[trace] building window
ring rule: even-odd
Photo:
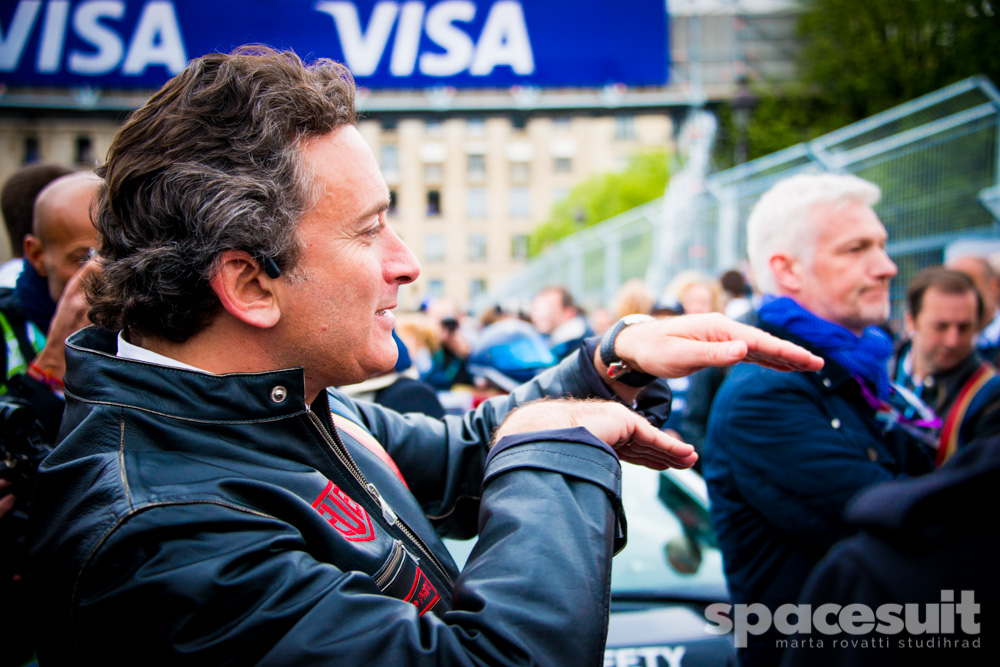
[[[472,279],[470,283],[470,298],[475,299],[486,292],[486,280],[481,278]]]
[[[468,258],[470,262],[478,262],[485,261],[486,257],[486,245],[487,243],[485,234],[471,234],[468,238]]]
[[[398,163],[398,146],[394,144],[386,144],[381,146],[381,168],[384,173],[398,173],[399,164]]]
[[[395,117],[383,117],[380,121],[382,131],[387,132],[395,132],[398,128],[398,119]]]
[[[567,173],[572,171],[572,162],[571,158],[567,157],[557,157],[554,161],[554,172]]]
[[[633,140],[636,138],[635,123],[635,117],[630,115],[620,115],[614,117],[615,124],[614,137],[615,140]]]
[[[87,136],[77,136],[75,144],[75,160],[77,164],[81,164],[92,165],[94,162],[93,145],[92,139]]]
[[[484,154],[468,154],[468,176],[470,180],[481,180],[485,178],[486,165],[485,156]]]
[[[430,119],[425,122],[425,133],[429,136],[441,136],[443,128],[441,121],[437,119]]]
[[[445,238],[441,235],[433,234],[435,235],[427,235],[424,240],[424,257],[426,262],[431,263],[436,263],[443,262],[445,258]]]
[[[515,260],[526,260],[528,256],[528,235],[522,234],[517,234],[512,236],[511,257]]]
[[[560,202],[568,196],[570,192],[570,189],[566,187],[557,187],[552,189],[552,203],[556,204]]]
[[[570,118],[567,116],[561,116],[553,118],[553,125],[555,130],[562,131],[566,131],[570,129]]]
[[[444,282],[440,279],[431,279],[428,283],[428,292],[430,296],[437,297],[444,297]]]
[[[509,213],[511,217],[518,218],[526,218],[530,216],[530,197],[528,188],[524,187],[513,187],[509,192]]]
[[[478,219],[485,218],[487,214],[487,196],[485,188],[479,187],[472,187],[467,190],[467,216],[471,219]]]
[[[28,136],[24,138],[23,147],[23,156],[22,163],[27,164],[34,163],[40,161],[40,151],[38,138],[34,136]]]
[[[469,118],[467,121],[467,134],[470,136],[481,136],[485,135],[485,119],[481,118]]]
[[[529,183],[531,170],[529,162],[513,162],[510,166],[510,178],[512,183]]]
[[[429,217],[439,216],[441,213],[441,200],[440,191],[436,190],[431,190],[427,191],[426,214]]]
[[[423,168],[424,174],[424,181],[428,184],[440,184],[443,180],[443,165],[439,162],[429,162],[424,164]]]
[[[511,122],[512,128],[516,131],[521,131],[525,130],[527,123],[527,115],[523,113],[514,113],[511,118]]]
[[[397,192],[394,190],[389,190],[389,206],[387,210],[387,216],[394,217],[398,215],[398,209]]]

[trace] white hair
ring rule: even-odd
[[[812,261],[819,232],[812,215],[812,209],[818,204],[841,206],[854,202],[873,207],[882,194],[877,185],[853,175],[825,173],[821,174],[801,174],[780,180],[761,197],[750,214],[747,224],[747,247],[749,260],[759,291],[774,294],[779,292],[778,284],[770,268],[770,259],[777,254],[784,254],[797,259],[809,266]]]

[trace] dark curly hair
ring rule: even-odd
[[[247,45],[229,54],[210,54],[195,60],[130,117],[114,138],[106,163],[97,170],[104,179],[95,222],[100,233],[100,260],[103,270],[87,285],[92,321],[113,331],[127,327],[141,336],[158,336],[178,343],[186,340],[210,323],[221,307],[209,284],[219,254],[230,249],[244,250],[257,259],[272,258],[283,272],[295,269],[299,254],[295,224],[317,198],[315,182],[300,156],[301,142],[356,122],[354,81],[346,67],[324,58],[306,67],[294,53]]]

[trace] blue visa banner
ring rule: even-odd
[[[182,70],[190,58],[254,42],[293,50],[307,61],[323,56],[345,63],[353,72],[359,85],[375,89],[408,89],[432,87],[601,86],[606,84],[661,85],[668,81],[667,15],[664,0],[505,0],[371,1],[308,0],[4,0],[0,5],[0,84],[14,85],[155,88]]]

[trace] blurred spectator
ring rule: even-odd
[[[480,327],[484,328],[500,320],[510,317],[510,315],[504,311],[500,305],[493,305],[495,306],[487,310],[480,316]]]
[[[614,300],[614,318],[612,323],[627,315],[636,314],[650,315],[654,304],[654,300],[643,280],[635,278],[627,281],[619,288]]]
[[[763,603],[770,611],[798,599],[806,576],[831,546],[854,530],[843,521],[844,506],[859,491],[873,484],[932,469],[931,458],[900,429],[888,430],[890,386],[887,364],[892,353],[892,340],[877,327],[889,317],[889,281],[897,272],[885,249],[888,234],[871,207],[881,195],[878,187],[853,175],[799,175],[778,182],[759,200],[748,220],[748,254],[759,287],[766,295],[758,313],[761,329],[800,344],[826,359],[822,371],[783,373],[742,364],[731,369],[716,398],[709,421],[703,467],[711,501],[711,511],[734,604]],[[780,659],[779,634],[775,630],[751,637],[740,658],[745,665],[775,664]]]
[[[981,330],[976,345],[983,357],[995,365],[1000,361],[1000,277],[987,260],[974,254],[955,258],[946,263],[946,267],[966,274],[973,280],[983,300],[986,315],[981,325]]]
[[[460,321],[461,313],[456,304],[449,299],[439,298],[430,303],[427,309],[427,315],[438,336],[438,346],[433,350],[430,370],[420,378],[439,391],[447,391],[456,385],[471,385],[473,381],[466,368],[466,362],[470,349],[470,344],[466,332],[461,329]]]
[[[437,329],[424,312],[412,312],[398,314],[394,331],[408,351],[414,366],[418,373],[422,375],[430,371],[432,364],[432,354],[439,348],[440,340]]]
[[[73,173],[72,169],[61,165],[43,164],[31,164],[21,168],[8,178],[0,192],[0,204],[11,248],[12,258],[0,266],[0,287],[14,287],[24,265],[23,258],[25,237],[32,233],[32,224],[34,204],[38,194],[44,187],[57,178]]]
[[[401,413],[417,412],[437,418],[443,418],[445,411],[433,388],[429,384],[418,379],[406,346],[394,330],[393,338],[397,345],[398,355],[395,367],[390,371],[353,385],[341,386],[340,389],[352,399],[373,402]]]
[[[96,242],[97,232],[91,220],[91,203],[102,181],[93,173],[75,173],[55,179],[41,191],[35,200],[33,232],[25,237],[25,266],[14,289],[0,290],[0,318],[6,343],[3,355],[7,393],[24,398],[36,408],[50,442],[55,440],[63,405],[61,397],[62,377],[65,371],[64,341],[66,336],[86,324],[86,304],[79,290],[66,290],[66,286],[87,259]],[[60,316],[56,317],[56,302],[60,303]]]
[[[675,300],[681,306],[683,314],[697,314],[717,312],[721,312],[723,305],[722,289],[718,281],[706,275],[693,271],[685,271],[674,278],[664,291],[663,301]]]
[[[591,313],[588,319],[594,334],[598,336],[602,335],[617,322],[612,316],[607,309],[599,308]]]
[[[726,298],[725,308],[724,312],[727,317],[738,320],[746,316],[752,309],[750,298],[750,290],[742,274],[734,269],[723,273],[719,280]]]
[[[971,441],[1000,435],[1000,378],[992,364],[983,360],[976,351],[974,341],[985,312],[984,304],[971,278],[963,273],[938,267],[932,267],[919,272],[907,288],[905,324],[909,339],[899,350],[890,368],[896,382],[912,392],[920,401],[911,401],[917,407],[909,407],[903,416],[920,417],[915,411],[921,401],[934,410],[934,444],[937,448],[936,461],[939,465]]]
[[[564,358],[577,349],[584,339],[594,334],[582,310],[575,303],[572,295],[565,287],[554,287],[543,288],[532,300],[530,311],[531,322],[546,339],[554,355],[559,359]]]

